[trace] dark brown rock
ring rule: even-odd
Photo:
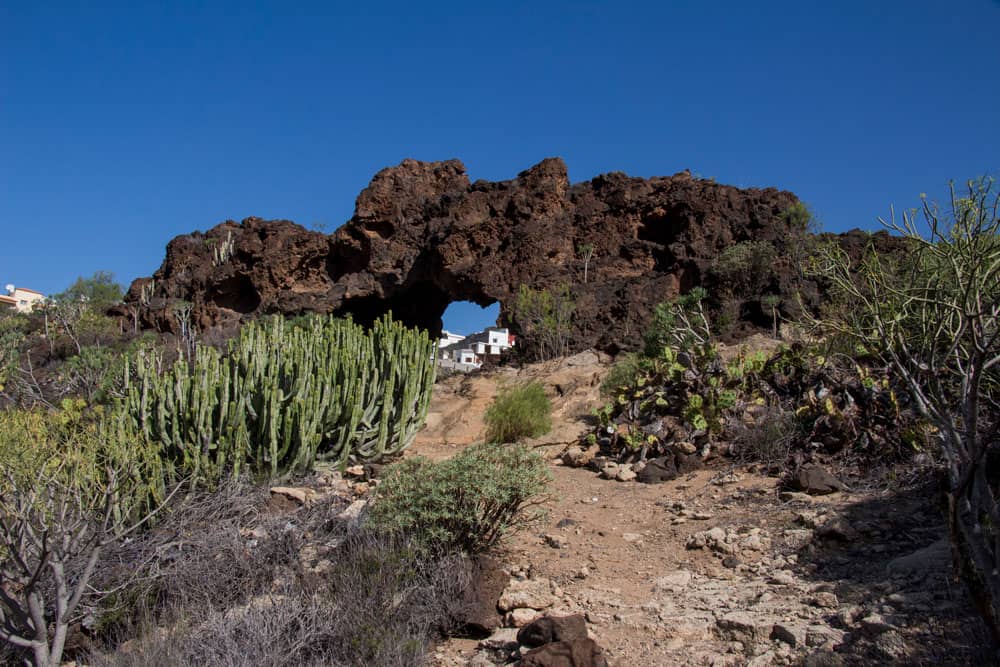
[[[566,616],[544,616],[535,620],[521,628],[517,635],[518,644],[534,648],[549,643],[559,641],[571,641],[587,637],[586,619],[580,614]]]
[[[476,636],[485,636],[501,625],[502,620],[497,608],[498,602],[508,582],[509,578],[504,571],[501,562],[488,556],[479,555],[471,558],[471,582],[466,592],[466,598],[461,610],[461,617],[456,620],[466,633]]]
[[[638,481],[649,484],[661,483],[675,479],[678,475],[678,471],[674,461],[674,457],[671,455],[648,460],[646,464],[639,472],[637,476]]]
[[[526,653],[518,663],[519,667],[608,667],[608,662],[602,650],[593,639],[584,638],[568,642],[562,641],[549,643]]]
[[[675,453],[675,462],[678,473],[682,475],[702,468],[703,466],[701,458],[696,454],[687,455],[679,453]]]
[[[824,495],[847,489],[846,485],[821,466],[813,464],[806,464],[801,466],[788,483],[792,489],[804,492],[811,495]]]
[[[501,302],[501,318],[518,328],[511,306],[520,285],[542,288],[568,284],[577,306],[569,343],[573,351],[591,346],[615,350],[636,346],[654,305],[704,281],[704,270],[721,249],[740,240],[760,238],[784,245],[789,234],[780,214],[798,200],[793,194],[772,189],[738,189],[687,175],[642,179],[614,172],[571,186],[564,162],[549,158],[506,182],[471,181],[459,160],[426,163],[410,160],[379,172],[357,198],[354,217],[331,237],[288,222],[249,218],[174,239],[145,299],[141,290],[151,279],[139,279],[130,287],[126,303],[139,308],[142,325],[176,332],[173,304],[185,300],[193,305],[193,320],[202,328],[229,328],[244,318],[264,313],[352,313],[357,321],[369,322],[390,309],[403,322],[438,331],[442,312],[451,301]],[[584,284],[583,261],[576,250],[581,243],[595,246]],[[231,241],[233,251],[222,261],[216,261],[213,253]]]
[[[513,310],[514,299],[522,285],[538,289],[569,285],[576,308],[568,338],[570,352],[592,347],[614,352],[638,347],[655,305],[697,285],[712,287],[709,266],[722,249],[737,242],[754,239],[774,242],[780,258],[764,291],[783,295],[787,304],[796,304],[796,292],[812,300],[817,286],[800,287],[791,259],[801,247],[801,233],[791,229],[781,214],[798,201],[792,193],[771,189],[742,189],[692,177],[687,173],[644,179],[613,172],[571,186],[564,162],[551,157],[505,182],[470,181],[461,161],[423,162],[408,160],[379,172],[357,198],[354,217],[330,236],[288,222],[249,218],[175,238],[168,244],[166,259],[153,277],[134,281],[118,314],[124,318],[138,317],[142,326],[176,333],[180,327],[174,313],[177,303],[191,302],[193,322],[202,330],[231,331],[241,320],[267,313],[351,313],[356,321],[367,324],[389,310],[402,322],[438,332],[443,312],[452,300],[501,305],[500,319],[519,333],[522,327]],[[584,283],[584,263],[577,249],[587,243],[594,248]],[[852,249],[869,237],[851,236]],[[531,349],[531,339],[522,339],[522,348]],[[770,327],[769,314],[759,326]],[[223,247],[232,250],[215,257]]]

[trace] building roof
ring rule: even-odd
[[[35,294],[42,296],[44,296],[44,294],[35,290],[27,288],[20,287],[16,287],[14,291],[20,291],[27,292]]]
[[[471,334],[456,342],[441,348],[442,351],[447,351],[451,352],[464,350],[466,349],[474,351],[474,346],[478,343],[489,345],[489,332],[503,332],[508,329],[500,327],[489,327],[482,331]]]
[[[4,295],[0,295],[0,302],[5,303],[12,304],[16,304],[18,300],[13,297],[8,296]]]

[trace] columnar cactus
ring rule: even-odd
[[[256,475],[274,477],[308,468],[316,458],[335,460],[344,465],[351,459],[372,460],[399,453],[411,444],[426,415],[434,379],[436,344],[427,334],[406,328],[386,315],[368,331],[348,320],[314,317],[303,328],[290,325],[279,317],[246,325],[224,354],[210,347],[199,346],[190,364],[182,359],[164,371],[157,355],[141,354],[135,359],[123,408],[150,440],[158,443],[172,471],[213,480],[227,470],[238,473],[246,466]]]

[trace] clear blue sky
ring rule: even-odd
[[[123,284],[155,271],[172,236],[252,215],[336,228],[351,216],[355,196],[377,170],[405,159],[463,159],[472,178],[504,179],[548,156],[563,156],[575,182],[612,170],[645,177],[686,169],[740,186],[775,186],[794,191],[814,208],[828,229],[871,228],[890,205],[915,206],[920,192],[943,193],[946,181],[1000,172],[1000,4],[996,0],[789,2],[573,2],[191,3],[71,3],[1,1],[0,19],[0,284],[11,282],[51,293],[98,269],[112,270]],[[481,324],[466,315],[446,318],[446,326],[464,332]]]

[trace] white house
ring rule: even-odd
[[[466,371],[481,367],[484,361],[489,358],[498,358],[505,351],[514,346],[514,337],[507,328],[491,327],[483,331],[461,338],[446,346],[442,345],[440,358],[442,365]]]
[[[464,340],[465,336],[460,334],[450,332],[446,330],[442,330],[441,337],[439,340],[439,348],[445,348],[451,346],[460,341]]]
[[[20,312],[30,312],[37,303],[45,299],[45,296],[41,293],[31,289],[16,287],[10,283],[6,287],[7,295],[0,295],[0,307],[6,307],[15,309]]]

